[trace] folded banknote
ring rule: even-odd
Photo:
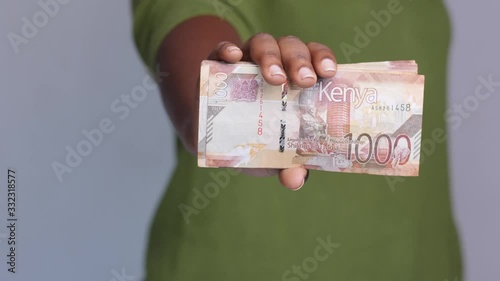
[[[424,75],[418,75],[418,65],[413,61],[380,62],[338,65],[337,74],[333,78],[319,79],[312,88],[300,88],[290,82],[279,86],[266,84],[257,65],[247,63],[229,64],[213,61],[203,61],[201,65],[198,146],[198,166],[203,167],[273,168],[281,169],[301,166],[311,169],[340,172],[406,176],[418,176],[419,168],[424,90]]]

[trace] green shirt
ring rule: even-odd
[[[296,35],[305,42],[314,41],[329,45],[336,53],[339,63],[415,59],[419,65],[419,72],[426,76],[420,176],[415,178],[404,178],[312,171],[306,186],[298,192],[291,192],[280,186],[276,178],[256,178],[235,173],[229,169],[206,169],[197,167],[196,160],[182,146],[178,146],[178,164],[152,224],[146,268],[148,281],[176,280],[250,280],[426,281],[461,280],[460,252],[450,204],[445,120],[446,88],[446,68],[450,35],[449,20],[442,1],[438,0],[158,0],[134,1],[134,29],[137,46],[146,64],[152,67],[160,44],[166,34],[181,22],[197,15],[215,15],[231,23],[244,41],[254,33],[267,32],[275,36]],[[195,43],[202,38],[192,38]]]

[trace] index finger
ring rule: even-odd
[[[253,36],[243,47],[243,60],[251,61],[254,62],[260,66],[262,75],[266,82],[272,85],[280,85],[286,82],[287,78],[281,61],[281,54],[279,46],[274,37],[265,33],[261,33]]]

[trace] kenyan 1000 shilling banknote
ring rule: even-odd
[[[288,82],[280,86],[271,86],[264,81],[258,66],[248,63],[228,64],[212,61],[205,61],[201,64],[198,147],[198,166],[204,167],[271,168],[288,168],[301,166],[312,169],[339,172],[407,176],[418,176],[419,167],[424,91],[424,75],[418,75],[417,64],[413,61],[380,62],[339,65],[336,77],[328,79],[320,79],[312,88],[300,88]]]

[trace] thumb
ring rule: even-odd
[[[307,178],[309,174],[308,170],[304,169],[306,168],[298,167],[300,168],[295,168],[285,169],[279,172],[279,179],[282,185],[287,188],[291,190],[298,190],[303,187]]]

